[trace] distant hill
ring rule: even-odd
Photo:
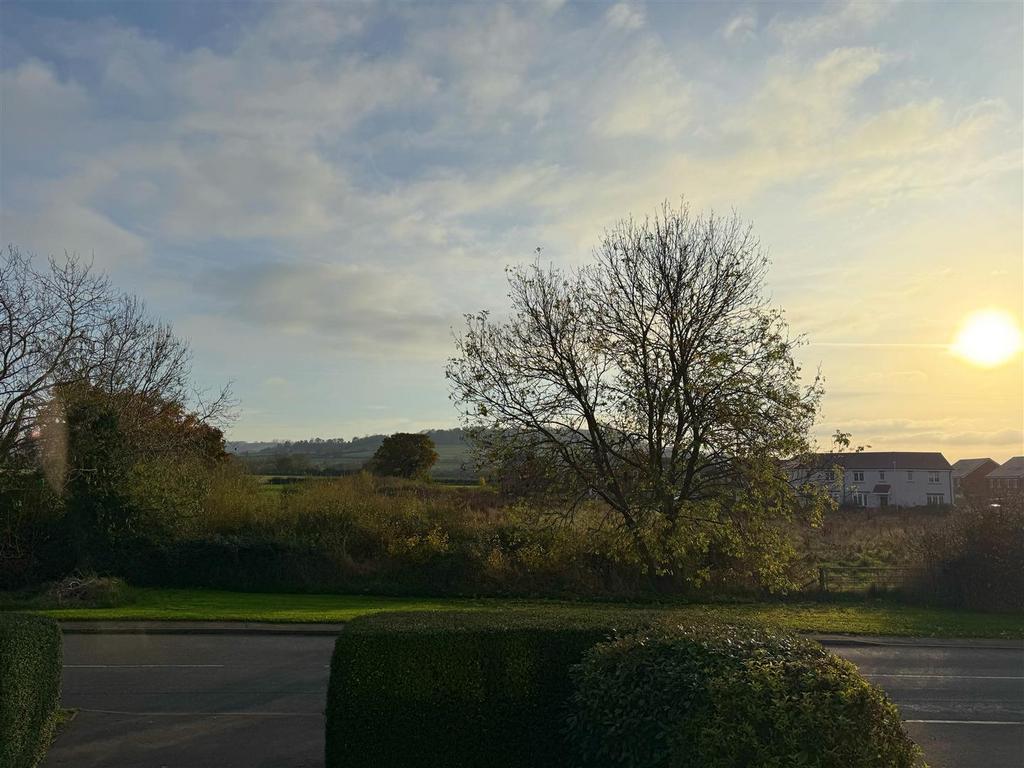
[[[346,440],[342,438],[315,438],[301,441],[261,442],[232,441],[227,443],[227,451],[239,456],[254,472],[262,474],[294,474],[347,472],[358,471],[373,455],[387,435],[379,434]],[[469,481],[475,478],[471,448],[461,429],[423,430],[434,442],[440,458],[430,473],[436,479]]]
[[[229,441],[225,441],[225,446],[228,453],[241,455],[242,454],[254,453],[281,444],[276,442],[256,441],[257,442],[239,441]]]

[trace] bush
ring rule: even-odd
[[[0,614],[0,768],[30,768],[40,761],[51,739],[59,704],[62,666],[61,637],[56,622],[46,618],[14,614]]]
[[[614,627],[634,627],[647,616],[641,611],[594,610],[587,612],[562,609],[556,613],[496,612],[426,614],[422,613],[378,615],[352,621],[338,638],[332,662],[327,709],[326,755],[328,768],[445,766],[449,768],[495,766],[518,768],[566,765],[565,741],[562,732],[566,704],[570,691],[569,669],[592,644],[611,636]]]
[[[577,763],[586,766],[645,768],[742,768],[797,766],[824,768],[908,768],[919,763],[919,752],[903,731],[899,713],[880,690],[863,680],[853,665],[824,650],[818,643],[762,628],[725,626],[700,628],[680,627],[648,630],[593,647],[573,673],[575,685],[568,731]]]
[[[962,511],[955,514],[945,526],[924,538],[921,543],[922,574],[917,587],[922,597],[948,606],[976,610],[997,610],[1024,611],[1024,499],[1018,498],[1003,503],[1001,507]]]
[[[127,596],[127,586],[122,579],[115,577],[102,577],[91,574],[76,576],[70,576],[46,586],[40,598],[40,604],[49,607],[110,607],[124,604]]]

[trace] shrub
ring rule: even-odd
[[[568,731],[578,765],[608,768],[745,768],[795,766],[826,768],[908,768],[919,762],[919,752],[903,731],[898,711],[882,692],[865,681],[853,665],[824,650],[814,642],[763,628],[725,626],[657,628],[595,646],[573,672],[575,685]]]
[[[354,620],[338,638],[332,662],[327,709],[326,755],[328,768],[444,766],[454,768],[473,766],[536,767],[567,765],[562,730],[566,702],[570,692],[569,669],[591,645],[610,636],[614,627],[633,626],[644,619],[645,613],[594,609],[588,612],[563,609],[557,612],[418,613],[381,615]]]
[[[62,653],[60,632],[55,621],[46,618],[14,614],[0,614],[0,768],[30,768],[40,761],[53,733],[60,695]]]
[[[1003,503],[1001,507],[962,511],[955,514],[945,526],[923,538],[920,549],[923,568],[917,588],[922,597],[954,607],[976,610],[1001,610],[1024,611],[1024,499],[1018,498]]]
[[[94,574],[67,577],[58,582],[54,582],[46,586],[40,600],[42,605],[49,607],[109,607],[123,604],[127,596],[127,586],[122,579],[115,577],[101,577]]]

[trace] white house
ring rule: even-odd
[[[951,504],[953,500],[951,475],[952,467],[940,452],[858,452],[853,453],[815,454],[812,467],[790,467],[790,479],[799,480],[802,472],[804,481],[826,485],[836,500],[842,505],[868,508],[934,506]]]

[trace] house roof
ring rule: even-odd
[[[952,466],[952,477],[957,478],[967,477],[990,462],[996,467],[999,466],[993,459],[987,458],[981,458],[961,459],[955,462]]]
[[[1007,478],[1024,477],[1024,456],[1017,456],[1011,458],[986,476],[990,478],[996,478],[1003,477]]]
[[[853,453],[831,453],[819,454],[818,458],[824,462],[841,466],[848,469],[897,470],[951,470],[951,465],[940,452],[863,452]]]

